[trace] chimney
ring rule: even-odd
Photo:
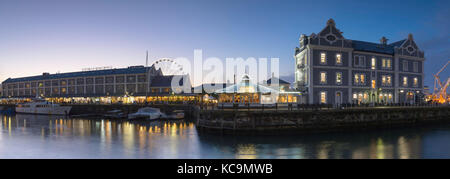
[[[388,38],[387,40],[387,38],[383,36],[380,40],[380,43],[383,45],[387,45]]]
[[[408,40],[413,40],[413,36],[411,32],[408,36]]]
[[[335,26],[335,21],[331,18],[327,21],[327,25]]]
[[[45,72],[44,71],[43,76],[47,76],[51,74],[47,72]]]

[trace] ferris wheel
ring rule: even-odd
[[[184,70],[182,65],[177,63],[177,62],[169,58],[161,58],[154,62],[153,65],[154,65],[156,69],[161,69],[163,75],[185,75],[186,73]]]

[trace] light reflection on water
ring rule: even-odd
[[[194,122],[184,121],[158,121],[147,123],[140,123],[116,120],[104,120],[76,119],[52,116],[30,115],[19,115],[13,116],[1,116],[0,131],[0,158],[240,158],[244,159],[267,158],[317,158],[321,159],[334,158],[373,158],[377,159],[390,158],[450,158],[450,127],[430,127],[373,131],[369,132],[356,132],[309,134],[273,135],[262,136],[248,135],[224,135],[198,134]]]

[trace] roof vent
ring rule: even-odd
[[[44,71],[43,76],[47,76],[51,74],[47,72],[45,72]]]
[[[130,69],[135,68],[144,68],[144,66],[143,65],[140,65],[136,66],[131,66],[127,67]]]

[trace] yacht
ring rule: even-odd
[[[23,113],[36,114],[57,115],[67,115],[69,114],[72,107],[70,106],[61,106],[61,105],[46,101],[34,101],[32,102],[24,103],[16,105],[16,113]]]
[[[144,107],[145,108],[141,108],[135,113],[133,113],[128,115],[128,119],[132,120],[134,119],[138,119],[155,120],[161,118],[164,114],[158,108]]]

